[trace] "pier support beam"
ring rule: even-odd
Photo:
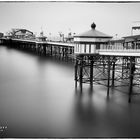
[[[46,45],[44,43],[43,48],[43,53],[45,57],[46,55]]]
[[[50,45],[51,53],[50,51],[51,55],[50,53],[51,57],[53,53],[53,47],[54,46]]]
[[[124,58],[122,58],[122,73],[121,71],[122,75],[122,79],[124,75],[123,76],[124,68]]]
[[[82,88],[83,76],[83,56],[79,57],[81,58],[80,63],[80,72],[79,79],[80,81],[79,80],[80,84],[80,88],[82,92]]]
[[[110,64],[111,65],[110,61],[110,57],[108,57],[108,73],[107,86],[107,96],[109,96],[109,92],[110,84],[110,66],[111,68]]]
[[[91,56],[90,59],[90,87],[93,88],[93,65],[94,61],[93,60],[93,56]]]
[[[115,60],[113,60],[112,73],[112,86],[114,86],[114,82],[115,74]]]
[[[130,103],[131,102],[131,98],[133,90],[133,79],[135,67],[134,61],[134,57],[130,57],[130,73],[129,86],[129,93],[128,102]]]
[[[77,77],[78,65],[78,60],[76,58],[75,69],[75,86],[77,89],[77,79],[78,81]]]
[[[102,57],[102,62],[103,68],[103,72],[104,74],[106,70],[107,62],[106,61],[107,57],[103,56]]]

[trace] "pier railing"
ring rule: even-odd
[[[116,51],[119,52],[123,52],[121,51],[126,52],[140,52],[140,49],[99,49],[99,53],[101,51],[113,52],[111,51],[116,52]]]
[[[121,46],[117,47],[118,46],[109,46],[105,48],[100,48],[98,51],[99,54],[103,54],[116,55],[125,55],[123,56],[127,55],[136,56],[140,56],[140,48],[135,48],[137,47],[132,48],[132,46],[124,46],[126,47]]]

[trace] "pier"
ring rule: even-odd
[[[94,84],[99,84],[107,87],[107,97],[109,97],[110,89],[115,89],[119,87],[128,87],[128,91],[125,91],[128,96],[128,102],[131,102],[133,95],[139,95],[140,82],[139,77],[140,79],[140,45],[139,38],[140,40],[140,35],[131,36],[123,37],[123,39],[117,40],[112,40],[112,36],[107,35],[95,29],[96,25],[92,23],[90,30],[82,34],[74,36],[74,43],[62,42],[46,41],[44,37],[40,37],[39,40],[33,37],[33,33],[27,30],[20,29],[14,32],[14,37],[0,37],[0,43],[2,44],[9,45],[17,49],[26,50],[34,53],[40,56],[51,56],[62,60],[69,61],[73,61],[75,65],[75,88],[78,88],[78,82],[81,92],[84,87],[83,83],[84,84],[89,84],[92,90],[94,88]],[[30,33],[30,37],[22,38],[25,36],[20,36],[16,33],[20,32],[26,33]]]
[[[33,40],[17,39],[7,39],[4,38],[0,39],[1,40],[1,44],[9,45],[13,45],[11,46],[18,49],[27,50],[41,56],[52,56],[65,60],[73,60],[74,48],[74,44],[65,43],[57,42],[46,42]]]

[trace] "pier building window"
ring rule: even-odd
[[[136,42],[134,42],[134,49],[136,49]]]
[[[127,47],[129,47],[126,49],[131,49],[131,47],[132,43],[130,42],[129,42]]]
[[[117,48],[119,51],[120,47],[119,43],[117,43],[117,44]]]
[[[127,43],[124,43],[124,49],[127,49]]]
[[[80,44],[77,44],[79,54],[81,52],[81,48]]]
[[[81,53],[82,50],[81,45],[80,43],[79,45],[79,52]]]
[[[103,47],[103,49],[107,49],[107,46],[110,44],[105,44]]]
[[[100,47],[100,49],[103,49],[104,44],[101,44]]]
[[[86,52],[89,53],[89,44],[86,44]]]
[[[91,53],[95,53],[96,52],[96,48],[95,44],[91,44]]]
[[[96,45],[96,49],[100,49],[100,44],[98,42]]]
[[[77,45],[76,43],[74,48],[75,52],[77,52]]]
[[[102,47],[105,49],[107,49],[107,46],[110,44],[106,44]]]
[[[106,49],[107,45],[108,44],[100,44],[100,49]]]
[[[103,47],[103,49],[107,49],[107,46],[110,44],[104,44]]]
[[[75,52],[80,52],[80,47],[78,43],[76,43],[75,46],[74,50],[75,48]]]
[[[79,52],[79,48],[77,47],[79,47],[77,43],[76,45],[77,49],[77,52]]]
[[[85,44],[80,44],[80,48],[81,48],[80,52],[83,53],[84,53],[84,48]]]
[[[79,44],[77,44],[78,53],[80,51],[79,46]]]

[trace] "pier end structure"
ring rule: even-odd
[[[95,54],[97,53],[98,55],[98,51],[101,47],[102,49],[107,43],[108,45],[108,40],[109,42],[112,38],[112,36],[110,36],[95,29],[96,27],[97,26],[93,23],[91,26],[91,29],[85,32],[74,36],[75,49],[74,52],[76,55],[81,54],[87,54],[92,55],[90,54]]]
[[[121,91],[128,95],[128,102],[131,102],[132,96],[133,95],[139,95],[140,82],[139,77],[140,79],[140,35],[137,35],[127,36],[117,40],[113,40],[111,36],[102,36],[101,37],[102,33],[101,34],[96,30],[95,29],[95,24],[92,29],[82,34],[78,35],[74,37],[75,48],[74,49],[74,53],[76,57],[75,70],[75,84],[77,88],[77,83],[78,81],[81,89],[83,87],[81,83],[87,83],[93,86],[93,82],[99,84],[103,85],[107,87],[107,98],[109,95],[109,91],[110,87],[115,88],[115,89],[121,87],[127,87],[128,89],[129,90]]]
[[[76,57],[75,70],[75,84],[77,88],[77,83],[78,81],[81,89],[82,87],[82,83],[89,83],[92,89],[93,86],[93,82],[95,82],[94,71],[93,69],[98,69],[98,66],[102,63],[101,61],[101,57],[99,56],[99,52],[100,48],[102,48],[108,44],[108,43],[112,38],[112,36],[110,36],[95,29],[96,28],[96,24],[94,22],[91,26],[91,29],[85,32],[74,36],[74,45],[75,43],[74,49],[74,53]],[[100,63],[99,61],[100,59]]]

